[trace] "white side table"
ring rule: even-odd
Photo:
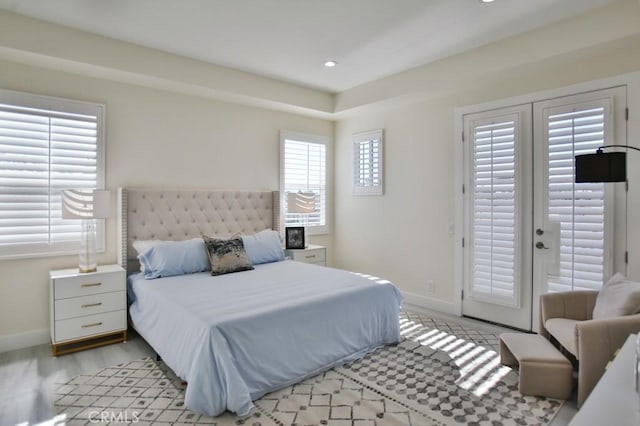
[[[326,247],[317,245],[310,245],[304,249],[291,249],[285,250],[285,255],[293,260],[301,262],[315,264],[323,266],[326,266]]]
[[[635,347],[636,334],[631,334],[627,339],[622,347],[580,409],[569,424],[575,426],[608,425],[625,426],[623,425],[635,426],[640,425],[640,401],[634,387]]]
[[[50,271],[50,330],[52,345],[52,352],[54,356],[113,343],[126,341],[127,337],[126,281],[124,269],[118,265],[98,266],[96,273],[79,273],[78,269],[71,269]]]

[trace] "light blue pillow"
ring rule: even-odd
[[[282,246],[279,233],[277,231],[269,230],[264,230],[254,235],[242,237],[243,242],[246,253],[252,265],[280,261],[284,260],[285,256]]]
[[[150,279],[201,272],[210,269],[210,265],[207,252],[202,238],[182,241],[164,241],[147,249],[142,253],[138,257],[144,271],[144,275],[146,279]]]

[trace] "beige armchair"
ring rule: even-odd
[[[578,388],[577,403],[579,408],[592,390],[604,372],[607,364],[612,359],[615,352],[623,345],[629,334],[640,332],[640,314],[624,316],[608,319],[591,319],[598,291],[577,291],[570,292],[553,293],[542,295],[540,299],[540,334],[550,340],[564,350],[565,355],[571,354],[578,365]]]

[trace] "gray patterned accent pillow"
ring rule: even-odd
[[[212,275],[218,275],[254,269],[245,251],[243,242],[241,238],[234,238],[228,239],[214,238],[203,235],[203,239],[207,250],[211,267],[211,271]]]

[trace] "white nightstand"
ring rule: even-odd
[[[79,273],[77,269],[50,271],[50,330],[53,356],[104,345],[126,341],[127,337],[126,283],[125,270],[117,265],[106,265],[97,267],[97,272],[89,273]]]
[[[323,266],[326,266],[326,247],[317,245],[313,245],[309,244],[307,248],[303,249],[291,249],[285,250],[285,255],[296,261],[315,264]]]

